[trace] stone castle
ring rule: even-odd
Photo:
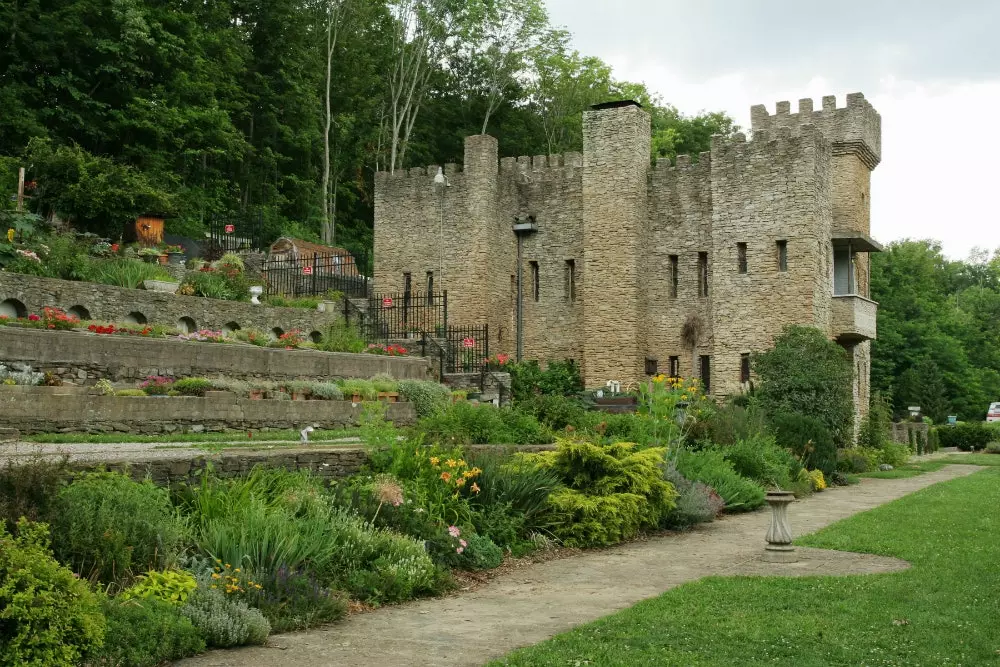
[[[627,385],[655,372],[700,378],[714,396],[742,392],[750,380],[750,353],[768,348],[786,324],[815,325],[847,349],[855,365],[855,397],[859,415],[868,404],[870,341],[875,338],[876,304],[869,299],[869,253],[881,249],[870,237],[870,174],[880,161],[882,119],[860,92],[839,108],[831,95],[814,111],[812,99],[800,100],[796,114],[782,101],[771,115],[763,105],[752,107],[752,137],[713,138],[710,152],[650,164],[650,116],[635,102],[601,104],[584,113],[584,153],[499,159],[496,139],[485,134],[466,138],[464,164],[377,175],[375,190],[375,287],[380,292],[448,290],[449,324],[489,324],[491,352],[521,353],[524,359],[573,359],[579,362],[587,387],[599,387],[614,379]]]

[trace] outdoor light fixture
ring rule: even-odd
[[[437,173],[434,177],[433,181],[435,185],[442,185],[449,186],[450,184],[447,178],[444,174],[442,167],[438,167]]]

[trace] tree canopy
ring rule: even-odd
[[[41,214],[53,209],[83,230],[111,236],[130,215],[167,212],[168,230],[197,235],[211,215],[261,209],[270,234],[289,233],[360,248],[371,245],[373,172],[434,163],[461,162],[463,137],[485,131],[498,137],[503,155],[528,155],[582,149],[581,112],[592,103],[625,96],[643,101],[653,117],[654,155],[665,158],[707,150],[711,133],[733,131],[733,120],[718,112],[685,117],[640,83],[618,81],[607,64],[570,48],[570,34],[550,25],[541,0],[228,0],[206,3],[187,0],[24,0],[0,3],[0,164],[5,196],[15,167],[23,164],[39,188],[31,203]]]

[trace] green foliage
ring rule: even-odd
[[[51,528],[57,557],[82,576],[106,583],[120,582],[137,572],[163,568],[172,563],[179,553],[184,537],[184,528],[174,511],[167,492],[148,481],[139,483],[122,474],[108,473],[85,474],[60,491],[53,508]]]
[[[522,518],[524,531],[531,532],[543,528],[549,494],[561,486],[561,477],[558,471],[545,467],[528,464],[522,458],[502,455],[496,452],[485,451],[470,454],[470,463],[481,470],[477,481],[481,489],[479,493],[469,497],[469,501],[474,507],[485,511],[492,507],[502,507]],[[496,540],[496,536],[486,531],[488,535]],[[503,540],[498,542],[510,546]]]
[[[517,403],[517,408],[522,411],[533,415],[539,422],[556,431],[562,430],[571,425],[577,428],[593,420],[589,416],[583,404],[580,399],[558,395],[539,395],[528,395]]]
[[[339,322],[329,326],[325,332],[321,340],[317,345],[317,349],[329,352],[337,352],[360,353],[366,349],[367,343],[355,326],[345,322]]]
[[[462,556],[466,567],[472,570],[487,570],[499,567],[503,560],[503,553],[499,546],[492,541],[487,535],[470,534],[467,539],[467,544],[464,548]]]
[[[378,396],[378,392],[374,385],[370,380],[358,379],[347,379],[339,382],[341,389],[346,397],[358,396],[362,401],[372,401],[376,400]]]
[[[339,401],[344,400],[344,395],[339,385],[332,382],[315,382],[310,384],[310,396],[317,399]]]
[[[892,411],[890,403],[881,393],[876,391],[872,394],[868,413],[862,421],[858,438],[858,446],[876,449],[880,449],[892,441],[891,433],[892,425]]]
[[[731,463],[723,456],[722,452],[712,449],[692,451],[682,449],[677,452],[674,461],[678,471],[689,480],[701,482],[711,487],[723,498],[727,511],[747,511],[755,509],[763,505],[765,501],[765,491],[759,483],[745,478],[735,471]]]
[[[735,471],[742,476],[757,482],[766,487],[773,487],[790,491],[793,480],[797,479],[802,468],[802,464],[788,449],[778,446],[774,438],[759,434],[754,437],[739,441],[733,445],[720,448],[726,460],[732,464]]]
[[[249,297],[249,281],[241,271],[234,270],[204,271],[191,272],[187,274],[180,289],[180,293],[223,300],[246,301]]]
[[[676,468],[674,462],[669,462],[664,472],[664,478],[674,486],[678,493],[675,509],[668,515],[665,524],[667,528],[683,530],[697,524],[710,522],[725,509],[725,501],[710,487],[700,482],[692,482],[683,476]]]
[[[114,391],[114,396],[121,397],[145,397],[150,395],[145,391],[141,389],[131,389],[127,388]]]
[[[469,403],[459,402],[449,406],[443,411],[419,420],[415,429],[427,442],[449,445],[486,444],[543,444],[553,440],[551,432],[531,415],[512,408],[496,408],[490,405],[474,405]]]
[[[197,582],[193,574],[183,570],[175,570],[157,571],[153,570],[139,576],[134,584],[122,592],[120,596],[123,600],[138,598],[148,599],[155,598],[171,604],[178,605],[184,604],[197,587]]]
[[[0,524],[0,664],[45,667],[71,667],[79,663],[82,657],[101,646],[105,631],[105,622],[101,614],[99,600],[84,581],[77,579],[69,569],[59,564],[51,554],[46,524],[34,524],[23,518],[17,525],[17,535],[13,536]]]
[[[219,590],[201,586],[180,609],[181,614],[190,620],[204,638],[207,645],[213,648],[227,648],[251,644],[263,644],[271,631],[271,626],[265,617],[258,609],[251,607],[241,600],[230,597]]]
[[[675,506],[676,490],[662,475],[664,449],[654,448],[636,451],[633,443],[616,443],[607,446],[561,439],[555,451],[538,454],[519,455],[522,461],[557,473],[565,487],[554,491],[548,497],[550,509],[550,530],[568,546],[599,546],[613,544],[635,536],[640,530],[657,528]]]
[[[180,394],[186,396],[196,396],[203,397],[206,391],[210,391],[215,388],[213,381],[203,378],[184,378],[175,381],[171,388]]]
[[[515,402],[526,400],[537,394],[567,396],[575,394],[583,390],[583,385],[578,366],[573,360],[559,361],[550,361],[543,371],[536,360],[510,364],[505,367],[511,375],[511,389],[513,398]]]
[[[145,280],[154,280],[174,282],[175,278],[158,265],[136,260],[121,258],[92,261],[86,275],[88,281],[133,289],[141,288]]]
[[[786,413],[797,414],[817,419],[825,425],[832,435],[836,444],[847,445],[853,436],[853,401],[852,397],[853,373],[850,362],[844,349],[827,338],[824,333],[813,327],[789,326],[775,341],[774,349],[753,356],[753,367],[760,379],[757,400],[767,416],[773,419],[775,415]]]
[[[103,605],[103,612],[107,620],[107,631],[103,647],[91,653],[87,664],[96,667],[114,667],[126,665],[132,667],[154,667],[168,661],[176,660],[203,652],[206,645],[198,629],[183,615],[179,607],[156,598],[138,599],[105,598]]]
[[[435,381],[403,380],[398,383],[398,389],[401,399],[413,403],[418,418],[427,417],[441,412],[447,408],[451,400],[451,391],[445,386]]]
[[[278,570],[260,577],[261,590],[248,592],[246,597],[249,604],[261,612],[273,632],[278,633],[296,631],[323,624],[332,623],[344,617],[347,611],[347,597],[323,584],[309,571],[295,572],[282,567]]]
[[[962,422],[952,426],[942,427],[938,429],[939,440],[942,447],[956,447],[963,451],[972,451],[981,450],[996,437],[994,433],[984,422]]]
[[[832,436],[825,423],[816,417],[792,413],[776,413],[770,417],[770,426],[779,445],[792,451],[807,469],[818,469],[829,475],[836,467],[837,451]]]
[[[23,516],[32,521],[46,520],[50,515],[50,509],[60,488],[69,476],[68,456],[55,460],[34,456],[22,461],[8,460],[0,470],[0,526],[6,525],[7,529],[13,531],[18,520]]]

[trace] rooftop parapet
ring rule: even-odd
[[[799,100],[797,113],[792,113],[790,103],[786,101],[777,102],[775,113],[770,115],[764,105],[751,106],[751,123],[754,133],[763,132],[774,135],[779,128],[797,128],[807,125],[814,125],[832,145],[834,155],[855,154],[870,169],[874,169],[881,161],[881,117],[861,92],[847,95],[846,107],[837,108],[835,95],[822,97],[822,110],[814,110],[813,100],[807,98]]]

